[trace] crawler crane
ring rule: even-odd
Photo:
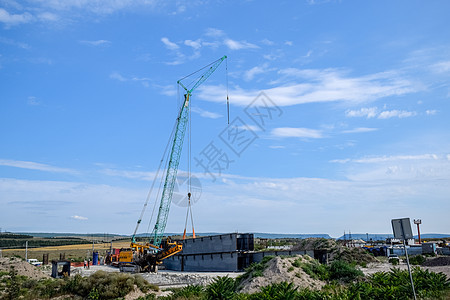
[[[143,217],[149,198],[147,198],[133,234],[130,248],[121,250],[119,257],[119,266],[121,271],[144,272],[157,272],[157,267],[164,259],[182,251],[182,244],[177,242],[171,242],[169,239],[163,240],[176,180],[187,125],[189,117],[189,107],[192,94],[201,84],[207,80],[228,56],[224,56],[205,67],[192,74],[195,74],[206,69],[191,86],[181,82],[191,75],[177,81],[177,83],[184,91],[184,100],[179,110],[174,131],[173,138],[170,145],[170,154],[166,171],[164,177],[164,181],[158,213],[156,221],[148,243],[144,244],[140,244],[136,242],[136,234]],[[227,96],[227,106],[228,104],[228,94]],[[191,197],[189,192],[188,197]]]

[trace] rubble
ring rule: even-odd
[[[4,257],[0,259],[0,271],[4,271],[9,272],[12,265],[17,272],[18,275],[22,275],[34,279],[49,278],[49,276],[42,272],[39,268],[34,266],[27,262],[19,258],[13,257]]]

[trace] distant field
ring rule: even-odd
[[[65,254],[65,259],[70,260],[72,259],[77,261],[81,261],[88,257],[92,259],[92,254],[93,244],[79,244],[77,245],[72,245],[56,246],[33,248],[28,248],[28,258],[35,258],[42,262],[43,254],[49,254],[49,261],[53,260],[57,260],[60,258],[60,254]],[[19,256],[25,259],[25,248],[21,249],[2,249],[2,256]],[[100,256],[105,256],[111,245],[110,243],[105,243],[101,244],[94,244],[94,251],[98,251]],[[122,241],[118,242],[113,242],[112,245],[113,248],[124,248],[129,247],[130,243],[129,241]]]

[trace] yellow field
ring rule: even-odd
[[[60,254],[65,254],[65,259],[69,260],[73,259],[77,260],[81,260],[89,257],[92,261],[92,256],[93,244],[80,244],[78,245],[73,245],[57,246],[34,248],[28,248],[28,258],[35,258],[42,262],[43,254],[49,254],[49,261],[53,260],[57,260],[60,258]],[[2,256],[12,256],[17,255],[25,258],[25,249],[2,249]],[[101,244],[94,244],[94,251],[98,251],[99,256],[106,256],[107,251],[109,251],[111,244],[109,243],[105,243]],[[120,242],[113,242],[112,247],[115,248],[126,248],[130,246],[130,242],[122,241]]]

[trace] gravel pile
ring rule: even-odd
[[[283,258],[278,256],[273,258],[267,264],[267,268],[263,271],[263,276],[251,278],[249,278],[243,281],[240,286],[240,291],[244,293],[254,293],[260,291],[261,288],[274,283],[279,283],[284,281],[293,283],[297,287],[315,289],[320,289],[325,283],[319,280],[314,279],[304,272],[301,267],[294,267],[293,262],[301,257],[301,261],[307,262],[313,259],[308,256],[302,256],[298,255],[293,257],[287,257]]]
[[[21,275],[29,277],[33,279],[49,278],[49,276],[45,274],[36,267],[25,261],[21,259],[13,257],[2,257],[4,258],[0,258],[0,271],[5,271],[9,272],[10,271],[10,267],[13,266],[17,272],[18,275]]]
[[[177,286],[192,285],[196,284],[197,285],[201,285],[205,286],[212,282],[214,278],[213,276],[204,275],[193,273],[194,274],[186,273],[164,273],[140,273],[140,275],[150,283],[157,285],[161,287],[168,286]]]
[[[427,260],[421,265],[423,266],[450,266],[450,257],[446,256],[448,257],[439,257]]]

